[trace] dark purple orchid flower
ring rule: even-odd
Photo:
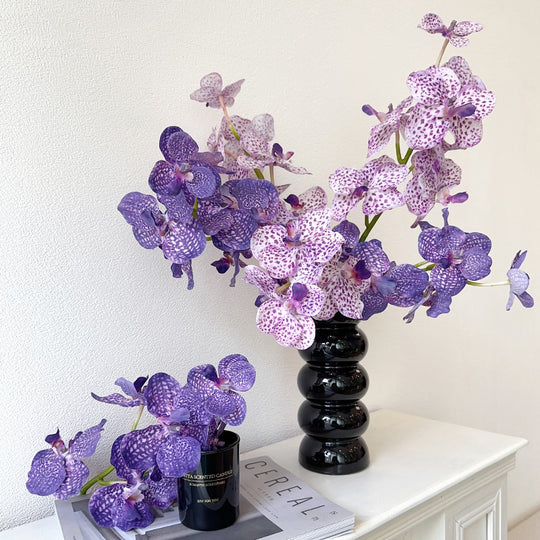
[[[59,431],[46,437],[45,441],[51,445],[50,449],[40,451],[34,456],[26,485],[28,492],[39,495],[53,495],[57,498],[64,500],[79,493],[81,488],[89,474],[89,470],[81,460],[91,456],[94,452],[101,436],[101,432],[106,421],[104,418],[99,424],[76,434],[67,447],[60,436]]]
[[[211,196],[220,185],[220,178],[218,172],[215,168],[222,159],[220,152],[206,153],[199,153],[199,147],[192,137],[177,126],[170,126],[163,131],[160,138],[159,147],[165,159],[156,163],[149,177],[149,184],[153,191],[159,195],[177,195],[181,190],[195,197],[204,198]]]
[[[188,385],[198,399],[204,401],[204,406],[210,415],[217,417],[223,422],[235,426],[241,424],[245,417],[247,406],[244,398],[237,393],[249,390],[254,384],[256,375],[255,369],[243,355],[233,354],[224,358],[219,362],[217,371],[211,364],[200,365],[190,370],[187,379]]]
[[[362,263],[365,270],[366,280],[369,275],[370,287],[361,297],[363,304],[362,319],[367,321],[372,315],[384,311],[388,304],[404,307],[409,307],[415,304],[421,299],[428,282],[428,276],[426,272],[408,264],[397,265],[389,260],[378,240],[372,240],[368,242],[360,242],[353,251],[352,256],[358,260],[357,264]]]
[[[158,467],[153,467],[144,475],[128,466],[122,454],[122,441],[125,436],[121,435],[113,444],[111,451],[111,464],[115,467],[118,477],[125,479],[127,483],[119,483],[101,488],[94,492],[89,501],[89,511],[98,525],[105,527],[118,527],[123,530],[129,530],[135,527],[145,527],[152,522],[154,517],[150,507],[167,508],[173,503],[177,496],[176,479],[164,477]]]
[[[182,404],[182,397],[183,389],[176,379],[164,373],[158,373],[149,378],[144,393],[148,411],[157,418],[158,424],[149,426],[143,429],[131,431],[124,436],[120,444],[120,451],[125,462],[128,467],[142,473],[156,464],[166,477],[179,477],[196,468],[200,459],[200,443],[189,434],[185,424],[190,419],[190,412]]]
[[[450,298],[462,291],[468,280],[474,281],[489,276],[492,261],[488,254],[491,248],[491,241],[487,236],[481,233],[465,233],[461,229],[448,225],[448,208],[443,209],[444,226],[440,229],[432,226],[425,222],[419,222],[422,229],[418,242],[419,253],[425,260],[435,264],[430,273],[430,282],[433,286],[435,297],[426,299],[431,303],[427,314],[432,317],[436,317],[440,314],[449,312]]]

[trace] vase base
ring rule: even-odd
[[[306,469],[319,473],[333,475],[341,475],[354,473],[366,469],[369,465],[369,452],[365,441],[360,437],[354,439],[326,440],[319,439],[309,436],[305,436],[301,442],[299,450],[299,463]]]

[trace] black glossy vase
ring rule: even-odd
[[[367,392],[369,381],[366,371],[358,364],[367,351],[367,338],[357,326],[357,321],[338,314],[334,318],[327,321],[316,321],[316,334],[314,342],[310,348],[298,352],[307,363],[301,368],[297,379],[299,390],[306,399],[299,408],[298,415],[299,425],[306,434],[301,443],[299,451],[299,462],[304,468],[320,473],[338,475],[353,473],[365,469],[369,464],[369,453],[365,442],[361,436],[368,427],[369,415],[367,408],[360,400]]]
[[[198,468],[178,479],[178,502],[180,522],[187,527],[193,529],[207,531],[222,529],[233,524],[239,516],[239,436],[235,433],[225,430],[219,440],[226,442],[222,449],[201,452],[201,458]]]

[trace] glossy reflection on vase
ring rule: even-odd
[[[327,321],[316,321],[316,335],[313,345],[308,349],[299,351],[306,364],[301,368],[297,379],[299,390],[306,399],[298,410],[298,422],[305,434],[299,449],[299,461],[304,468],[320,473],[337,475],[355,473],[369,466],[369,454],[367,446],[361,435],[366,431],[369,423],[369,413],[364,404],[360,401],[367,391],[369,384],[367,373],[359,363],[367,352],[367,338],[357,325],[358,321],[338,315]]]

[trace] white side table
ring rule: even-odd
[[[506,501],[506,475],[515,465],[515,453],[528,442],[523,439],[430,420],[389,410],[379,410],[372,413],[370,425],[365,437],[371,456],[371,466],[362,472],[341,476],[327,476],[305,470],[296,462],[300,436],[247,453],[246,458],[265,453],[322,494],[355,514],[356,522],[353,533],[340,537],[341,540],[361,539],[366,540],[507,540]]]
[[[440,422],[388,410],[372,412],[370,426],[365,436],[371,456],[371,466],[362,472],[343,476],[329,476],[307,471],[298,464],[297,455],[301,436],[283,441],[246,453],[241,457],[269,456],[322,494],[356,515],[355,530],[351,533],[340,537],[340,540],[362,539],[367,540],[507,540],[506,503],[506,475],[515,465],[515,454],[527,441],[522,439]],[[59,540],[61,532],[55,517],[51,517],[0,533],[0,540]]]

